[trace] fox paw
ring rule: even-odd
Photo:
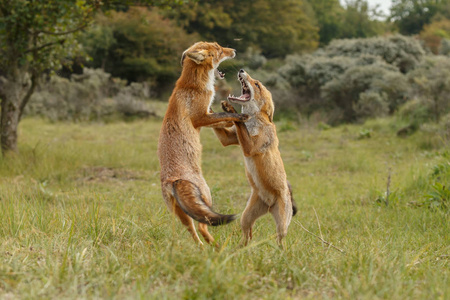
[[[229,103],[226,101],[222,101],[221,104],[222,108],[225,112],[232,113],[237,113],[233,106]]]
[[[247,114],[238,114],[238,118],[239,118],[241,122],[246,122],[251,119],[251,116]]]

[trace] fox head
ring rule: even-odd
[[[261,82],[250,77],[251,76],[242,69],[238,73],[238,79],[241,83],[242,89],[241,96],[237,97],[233,95],[228,96],[228,100],[234,103],[242,105],[243,109],[242,112],[251,115],[261,114],[266,115],[269,121],[273,123],[274,106],[271,93]]]
[[[235,57],[235,50],[231,48],[227,48],[223,47],[216,43],[204,42],[197,42],[185,51],[184,52],[181,59],[181,65],[184,67],[188,60],[198,65],[201,65],[205,67],[210,70],[212,69],[216,70],[216,74],[220,79],[224,78],[225,74],[217,70],[217,67],[225,60],[230,59]]]

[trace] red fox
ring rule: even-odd
[[[242,105],[242,112],[248,114],[251,118],[247,123],[234,121],[235,127],[229,128],[219,128],[213,129],[224,146],[240,144],[245,158],[246,174],[252,190],[251,194],[241,218],[241,224],[245,245],[252,237],[252,228],[256,219],[270,211],[275,220],[277,228],[277,240],[280,245],[287,232],[292,216],[296,214],[297,210],[293,197],[291,186],[287,180],[283,162],[278,147],[279,143],[276,133],[276,128],[273,122],[274,106],[271,93],[262,83],[250,77],[242,68],[237,75],[242,87],[242,95],[238,97],[229,95],[228,101]],[[236,113],[235,109],[227,101],[222,101],[222,108],[228,113]]]
[[[231,113],[211,113],[211,104],[214,98],[215,88],[214,90],[215,76],[224,79],[224,74],[216,69],[221,62],[235,57],[235,49],[221,47],[218,43],[197,42],[183,53],[181,63],[183,68],[180,76],[171,95],[160,133],[158,148],[158,154],[161,170],[160,177],[163,198],[169,209],[175,213],[191,234],[195,241],[202,243],[195,229],[193,219],[200,222],[198,228],[207,243],[213,243],[214,239],[208,231],[207,225],[215,226],[229,223],[235,219],[236,215],[225,215],[217,213],[211,210],[212,202],[210,190],[202,174],[201,165],[201,158],[202,146],[200,142],[200,129],[205,126],[212,127],[232,126],[233,122],[244,122],[248,120],[249,116],[245,114]]]

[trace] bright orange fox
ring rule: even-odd
[[[242,105],[242,111],[252,118],[245,124],[241,122],[235,122],[235,127],[229,128],[213,129],[224,146],[239,144],[244,154],[247,177],[252,189],[251,195],[241,218],[241,224],[245,245],[252,237],[252,228],[256,219],[268,212],[274,217],[277,228],[277,240],[280,245],[286,234],[292,217],[297,211],[295,203],[293,199],[291,186],[287,180],[283,162],[278,147],[279,142],[277,137],[275,124],[273,122],[274,106],[271,94],[262,83],[250,77],[243,69],[238,72],[238,78],[242,86],[242,95],[238,97],[230,95],[227,100]],[[225,111],[232,113],[236,112],[230,104],[223,100],[222,107]]]
[[[224,74],[216,69],[222,61],[235,57],[235,49],[221,47],[216,43],[198,42],[189,48],[183,53],[181,61],[183,69],[170,98],[168,107],[161,128],[158,147],[158,153],[161,170],[160,176],[161,180],[162,195],[169,209],[175,213],[191,234],[195,241],[202,243],[195,229],[193,219],[199,222],[198,228],[207,243],[213,243],[214,239],[208,231],[207,225],[215,226],[229,223],[235,219],[236,215],[222,215],[211,210],[212,202],[210,190],[202,174],[201,165],[201,158],[202,146],[200,142],[200,128],[205,126],[219,128],[227,126],[232,126],[232,122],[244,122],[249,119],[249,115],[234,113],[212,113],[210,108],[215,92],[214,84],[216,75],[223,80]]]

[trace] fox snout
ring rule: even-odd
[[[248,75],[246,71],[244,69],[240,69],[238,73],[238,78],[239,80],[243,79],[247,79]]]
[[[229,51],[224,51],[225,53],[229,52],[229,55],[227,55],[231,57],[229,58],[234,58],[236,55],[236,50],[232,48],[224,48],[224,50],[228,50]]]

